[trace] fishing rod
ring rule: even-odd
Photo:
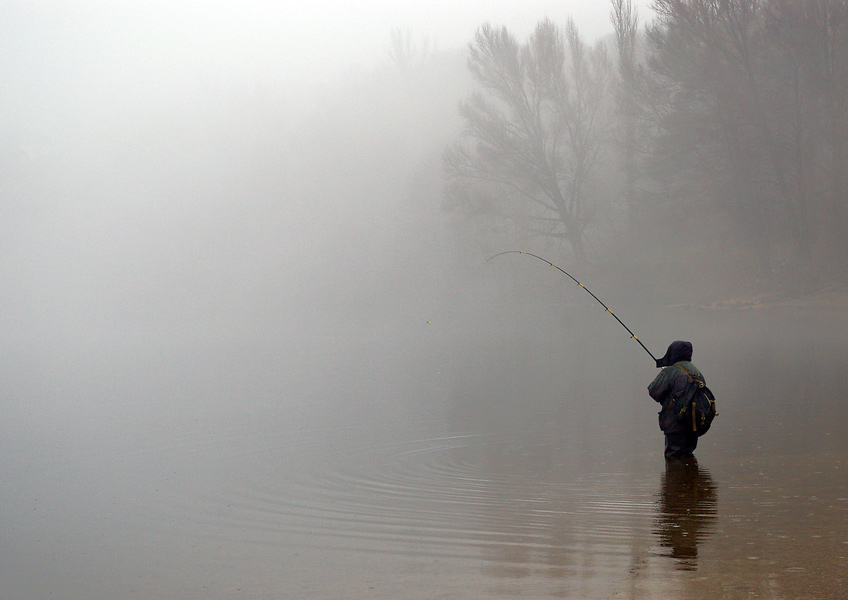
[[[652,358],[656,362],[656,358],[631,330],[611,311],[607,305],[573,276],[557,265],[535,254],[528,252],[516,250],[511,250],[498,253],[484,261],[484,264],[497,257],[507,254],[517,254],[526,255],[537,259],[555,268],[568,277],[576,283],[596,300],[608,313],[612,315]]]

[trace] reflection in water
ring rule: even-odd
[[[676,559],[678,568],[685,570],[697,570],[698,545],[712,533],[716,519],[717,489],[708,471],[699,467],[695,457],[681,459],[670,459],[666,461],[666,469],[661,478],[661,490],[659,494],[659,513],[655,526],[655,533],[659,538],[661,546],[669,549],[669,556]]]
[[[85,438],[78,428],[20,435],[7,426],[0,437],[0,476],[4,484],[0,515],[0,576],[4,597],[109,600],[138,597],[271,598],[530,598],[730,600],[815,598],[844,599],[848,581],[848,447],[844,352],[817,339],[798,355],[753,351],[762,338],[748,327],[731,336],[712,333],[728,356],[708,362],[722,400],[722,420],[705,439],[699,455],[722,485],[720,519],[716,483],[696,462],[670,462],[657,482],[662,456],[651,406],[644,389],[645,371],[609,367],[631,362],[611,339],[585,343],[551,326],[548,336],[514,334],[507,341],[438,347],[432,360],[412,369],[417,350],[387,358],[371,371],[354,360],[321,370],[320,388],[298,405],[270,397],[201,409],[155,404],[163,412]],[[437,384],[418,384],[422,371]],[[381,358],[377,350],[350,354]]]

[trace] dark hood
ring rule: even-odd
[[[691,343],[687,341],[682,341],[678,340],[671,343],[667,350],[666,354],[661,358],[656,360],[656,364],[657,368],[670,366],[680,361],[691,361],[693,349]]]

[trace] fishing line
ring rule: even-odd
[[[640,345],[651,357],[656,362],[656,358],[647,348],[642,342],[609,308],[606,304],[574,277],[563,269],[550,261],[530,252],[512,250],[499,253],[485,260],[484,264],[497,257],[507,254],[517,254],[526,255],[537,259],[555,268],[575,282],[584,290],[589,294],[611,315],[620,323],[631,336],[631,338],[637,341]]]

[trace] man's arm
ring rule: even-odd
[[[669,369],[663,368],[653,381],[648,387],[649,394],[656,402],[662,402],[667,394],[669,393],[673,379],[670,375]]]

